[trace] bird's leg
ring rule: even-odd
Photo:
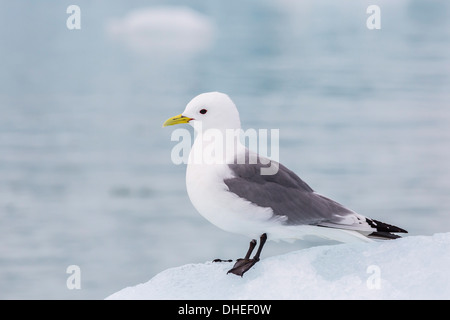
[[[267,239],[267,237],[266,233],[265,233],[260,236],[260,244],[256,253],[254,257],[253,258],[254,260],[259,261],[260,259],[260,255],[263,247]]]
[[[244,258],[243,259],[239,259],[236,261],[243,260],[249,260],[250,256],[254,249],[257,243],[258,242],[254,239],[252,239],[249,245],[249,248]]]
[[[226,273],[232,273],[238,275],[242,277],[244,273],[250,269],[254,264],[260,260],[260,255],[263,247],[267,239],[267,235],[265,233],[261,235],[260,239],[260,243],[257,251],[255,255],[251,260],[250,256],[252,252],[256,245],[256,240],[253,239],[250,243],[250,245],[248,251],[246,255],[243,259],[238,259],[232,269],[231,269]]]
[[[243,260],[249,260],[251,254],[255,247],[257,242],[256,241],[254,238],[250,243],[248,251],[244,259],[239,259],[236,261]],[[231,260],[214,259],[213,262],[232,262],[233,260],[229,259]]]

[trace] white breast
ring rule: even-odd
[[[186,180],[187,192],[192,203],[199,213],[209,221],[220,228],[226,231],[245,235],[253,238],[258,237],[267,229],[267,223],[273,216],[272,208],[262,208],[240,198],[235,194],[229,191],[227,186],[223,181],[228,178],[233,178],[232,172],[224,161],[218,161],[214,164],[199,163],[198,158],[194,162],[191,156],[195,154],[199,154],[197,149],[199,145],[197,139],[190,153],[190,160],[187,167]],[[207,161],[210,163],[214,161]]]

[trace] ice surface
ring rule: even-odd
[[[391,241],[313,247],[278,256],[264,258],[245,274],[243,278],[226,273],[233,263],[219,263],[189,264],[163,271],[146,283],[124,289],[108,297],[107,299],[450,299],[450,255],[448,254],[450,246],[450,233],[443,233],[430,236],[413,236]]]
[[[208,17],[190,8],[181,6],[162,6],[136,9],[120,19],[112,19],[106,26],[106,30],[109,36],[118,41],[135,52],[147,55],[170,54],[174,54],[179,53],[185,55],[199,52],[210,46],[214,32],[214,28],[213,24]]]

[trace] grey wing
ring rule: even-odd
[[[271,207],[274,215],[284,217],[284,223],[288,225],[312,225],[358,231],[370,237],[385,239],[394,239],[400,237],[390,232],[408,232],[401,228],[362,216],[334,201],[317,193],[294,173],[283,165],[278,163],[278,171],[272,175],[261,175],[261,168],[270,166],[266,160],[261,163],[258,159],[257,164],[229,164],[229,168],[232,170],[234,177],[224,180],[229,190],[239,196],[261,207]]]
[[[261,175],[261,168],[265,166],[260,163],[255,164],[228,164],[233,173],[234,177],[224,181],[230,191],[247,200],[261,207],[270,207],[275,215],[284,216],[286,224],[291,225],[309,224],[316,225],[323,223],[342,223],[344,217],[351,215],[354,217],[355,213],[338,203],[319,194],[315,193],[313,189],[290,170],[280,163],[277,173],[273,175]]]

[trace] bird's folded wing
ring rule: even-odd
[[[254,164],[240,164],[234,163],[228,165],[232,172],[233,177],[223,180],[229,191],[246,200],[258,206],[271,208],[275,217],[282,221],[287,225],[311,225],[360,231],[368,234],[375,231],[396,232],[405,232],[402,229],[367,218],[345,207],[337,202],[317,193],[294,173],[283,165],[279,164],[278,171],[272,175],[261,175],[261,168],[270,165],[265,161],[258,161]]]

